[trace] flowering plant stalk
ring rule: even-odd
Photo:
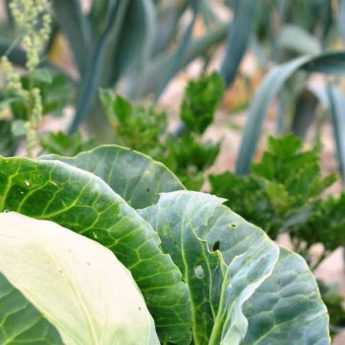
[[[23,100],[28,114],[28,119],[25,124],[26,142],[27,154],[32,158],[39,147],[39,142],[37,132],[43,113],[42,98],[40,89],[33,86],[32,77],[37,70],[41,61],[40,56],[49,39],[51,28],[51,16],[49,12],[50,5],[48,0],[12,0],[10,4],[10,9],[18,31],[18,38],[14,42],[12,48],[17,44],[22,46],[26,53],[26,66],[29,82],[29,88],[25,89],[21,80],[21,76],[8,59],[6,54],[1,58],[0,67],[3,73],[4,88],[11,93]]]

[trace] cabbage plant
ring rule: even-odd
[[[0,252],[0,270],[8,280],[2,279],[2,290],[7,287],[8,293],[3,300],[13,301],[3,330],[13,332],[2,339],[3,344],[15,343],[80,344],[138,344],[139,336],[143,345],[159,344],[153,321],[142,296],[129,272],[116,258],[111,251],[91,240],[52,222],[33,219],[13,212],[0,214]],[[22,334],[12,333],[21,326],[29,329]],[[12,330],[8,325],[12,319]]]
[[[246,221],[223,205],[224,200],[208,194],[188,191],[166,167],[145,155],[117,146],[103,146],[70,158],[53,155],[44,156],[37,160],[22,158],[0,158],[0,243],[0,344],[133,345],[312,345],[330,345],[327,310],[321,299],[315,280],[303,258],[273,243],[262,230]]]

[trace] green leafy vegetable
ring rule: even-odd
[[[162,149],[160,140],[162,135],[166,132],[167,126],[167,118],[165,112],[157,111],[153,106],[149,106],[133,105],[126,99],[118,95],[114,97],[111,92],[105,90],[101,92],[101,97],[106,113],[115,133],[115,142],[120,145],[126,146],[132,149],[138,150],[156,157]]]
[[[96,144],[91,140],[85,140],[79,132],[69,135],[64,134],[66,133],[60,132],[51,132],[44,135],[40,138],[41,145],[45,152],[53,154],[64,154],[68,156],[73,156],[77,154],[82,151],[92,148]]]
[[[143,208],[154,204],[158,199],[160,193],[184,189],[183,185],[179,181],[172,172],[171,172],[162,164],[145,155],[120,146],[112,145],[99,147],[87,152],[83,152],[76,156],[71,158],[62,156],[52,155],[42,156],[41,159],[58,160],[81,169],[91,172],[102,179],[117,193],[121,196],[134,208]]]
[[[220,328],[225,332],[225,327],[221,321],[212,327],[212,320],[215,318],[214,310],[218,297],[214,301],[211,296],[207,303],[204,297],[203,303],[198,304],[198,298],[202,299],[204,289],[207,296],[207,288],[211,291],[217,291],[217,286],[222,284],[217,277],[219,273],[224,278],[223,284],[227,285],[226,270],[221,273],[217,270],[232,262],[231,269],[240,269],[239,277],[243,277],[242,262],[248,263],[254,257],[259,261],[253,261],[253,272],[258,273],[250,278],[257,282],[269,264],[269,253],[273,254],[272,261],[276,248],[270,247],[261,233],[253,231],[254,227],[246,223],[239,217],[221,205],[222,200],[201,193],[175,192],[162,195],[158,203],[139,212],[142,216],[150,222],[160,235],[163,250],[170,254],[182,273],[191,293],[192,303],[195,303],[193,331],[194,339],[207,339],[206,334],[212,329],[212,334],[208,344],[219,344]],[[308,285],[300,285],[300,294],[311,294],[312,298],[307,300],[302,298],[295,304],[293,295],[280,305],[277,301],[277,317],[284,317],[284,304],[297,306],[291,311],[295,316],[303,318],[301,311],[298,307],[299,303],[304,303],[306,316],[317,308],[320,298],[315,281],[309,279],[311,274],[303,260],[283,250],[275,269],[277,275],[283,277],[286,271],[289,278],[285,280],[274,277],[267,279],[267,286],[272,290],[277,284],[274,279],[279,279],[283,291],[283,286],[288,285],[292,279],[304,279],[308,275]],[[307,341],[321,337],[326,345],[329,342],[326,329],[328,320],[324,308],[320,308],[313,325],[324,324],[319,328],[320,333],[310,331],[307,336]],[[246,307],[244,302],[250,293],[250,287],[239,297],[238,301],[231,302],[247,311],[245,317],[253,317],[258,324],[266,319],[265,313],[256,320],[257,311],[251,316],[251,309]],[[239,319],[234,318],[228,332],[233,341],[240,339],[246,333],[242,330],[235,333],[235,325],[243,320],[240,314]],[[285,332],[285,328],[271,321],[272,330],[265,328],[269,339],[281,339],[276,335]],[[248,331],[247,337],[262,337],[260,333],[256,334],[257,326],[253,325]],[[256,246],[257,251],[250,245],[245,243],[261,243],[262,240],[263,246]],[[209,288],[206,283],[199,285],[206,280],[215,283]],[[234,259],[240,257],[244,260],[235,265]],[[294,269],[288,272],[289,263],[293,263]],[[220,258],[217,250],[221,251],[225,261]],[[291,322],[292,327],[299,327],[298,323]],[[257,299],[260,306],[262,297]],[[286,339],[288,345],[292,337]],[[234,271],[230,271],[234,280]],[[230,312],[225,306],[224,312]],[[260,253],[265,253],[262,258]],[[219,297],[219,292],[214,292]],[[250,300],[246,304],[251,305]],[[264,294],[269,296],[265,290]],[[285,301],[281,296],[280,300]],[[222,319],[221,312],[219,318]],[[289,322],[286,327],[290,326]]]
[[[328,344],[327,326],[328,320],[325,307],[320,308],[320,295],[317,289],[317,285],[303,259],[285,250],[280,250],[280,257],[278,247],[268,240],[258,228],[246,222],[227,208],[221,205],[222,200],[206,194],[185,192],[164,193],[157,204],[142,211],[143,217],[149,221],[159,233],[163,249],[171,254],[172,258],[180,269],[189,288],[192,301],[193,334],[195,343],[206,344],[266,344],[270,342],[274,344],[302,344],[315,343]],[[308,322],[308,329],[301,340],[298,329],[303,321],[309,319],[308,315],[313,315]],[[278,336],[290,332],[286,340]]]
[[[28,300],[24,297],[22,293],[9,283],[5,277],[0,271],[0,305],[2,306],[0,310],[0,319],[2,322],[0,328],[0,344],[12,344],[16,341],[32,345],[63,345],[61,338],[56,330]]]
[[[115,340],[124,345],[135,345],[140,341],[144,345],[155,345],[159,344],[154,325],[143,298],[129,271],[121,264],[111,252],[97,243],[51,222],[36,220],[14,213],[0,213],[0,228],[0,271],[16,289],[24,295],[28,302],[37,308],[41,313],[56,329],[61,336],[63,343],[72,345],[101,343],[112,345]],[[35,327],[37,316],[32,313],[31,318],[26,314],[26,326],[32,324],[31,328]],[[9,335],[4,339],[4,343],[13,343]],[[54,330],[50,329],[49,338],[56,337]],[[29,341],[36,341],[28,336]],[[18,312],[16,319],[21,318]],[[26,331],[22,324],[22,331]],[[15,291],[14,296],[20,293]],[[61,343],[56,339],[55,343]]]
[[[180,269],[189,288],[192,301],[193,334],[195,343],[204,344],[240,344],[246,333],[245,318],[242,312],[243,305],[250,297],[255,290],[271,273],[278,256],[278,249],[268,241],[262,232],[256,232],[228,209],[221,207],[222,200],[206,194],[183,192],[163,194],[158,204],[141,212],[142,216],[150,222],[158,232],[162,241],[163,250],[170,253],[174,261]],[[248,250],[250,241],[254,241],[258,244],[255,249]],[[243,239],[236,252],[236,238]],[[236,255],[240,258],[228,266],[223,260],[229,263],[233,261]],[[220,254],[219,250],[224,254],[224,259]]]
[[[101,302],[101,293],[94,298],[94,288],[104,282],[100,274],[112,272],[107,258],[97,261],[91,246],[114,262],[113,254],[80,235],[91,238],[111,250],[122,264],[130,271],[143,296],[155,323],[161,344],[189,345],[193,344],[220,345],[266,344],[266,340],[272,343],[309,345],[318,342],[323,345],[329,345],[328,316],[312,274],[301,257],[281,249],[259,228],[249,223],[222,204],[224,200],[209,194],[179,190],[161,194],[157,202],[157,193],[165,188],[164,181],[176,183],[176,179],[168,169],[145,156],[119,147],[104,146],[81,154],[74,158],[44,157],[38,161],[20,158],[0,158],[0,210],[14,211],[38,220],[8,213],[0,217],[1,230],[9,237],[1,243],[0,269],[8,278],[4,285],[7,290],[9,282],[21,291],[22,286],[19,282],[26,282],[28,289],[14,295],[15,303],[20,303],[25,296],[37,309],[31,308],[41,320],[43,315],[58,329],[63,339],[75,336],[80,324],[84,322],[83,311],[79,308],[69,313],[49,301],[60,296],[61,289],[50,288],[54,281],[51,277],[60,261],[66,276],[81,283],[86,305],[91,304],[93,310],[119,315],[118,310],[108,310],[110,294]],[[120,319],[125,331],[129,329],[126,321],[130,315],[135,318],[128,345],[136,344],[136,336],[145,333],[149,344],[158,344],[150,318],[141,321],[134,316],[143,313],[135,309],[136,302],[127,310],[124,298],[123,308],[126,316],[121,313]],[[55,284],[64,283],[68,311],[74,307],[70,286],[62,275]],[[67,323],[56,324],[55,316],[76,316],[72,324],[76,327],[65,330]],[[130,202],[136,197],[136,205],[151,205],[141,210],[132,209],[117,191]],[[147,184],[154,185],[155,178],[158,183],[149,199],[143,192]],[[113,327],[102,332],[102,339],[113,339]],[[13,237],[7,235],[17,218],[21,219]],[[122,283],[121,274],[115,273],[105,291],[120,279]],[[42,271],[41,267],[53,262],[50,257],[54,257],[52,269]],[[137,164],[146,162],[148,168],[144,174]],[[65,253],[71,243],[72,262]],[[89,325],[99,325],[96,318],[90,319]],[[21,275],[19,268],[33,267]],[[84,274],[95,268],[99,268],[95,274]],[[42,293],[42,287],[48,287],[50,293]],[[0,325],[6,316],[0,313]],[[41,284],[40,276],[49,277]],[[155,176],[165,176],[161,183]],[[84,257],[92,266],[84,265]],[[98,334],[100,327],[96,326],[94,334]],[[122,266],[117,262],[118,269],[124,272]],[[29,339],[28,345],[38,345]],[[54,310],[47,317],[46,310]],[[181,183],[173,188],[182,189]],[[87,337],[87,329],[81,336]],[[90,338],[81,342],[88,344]],[[133,332],[138,327],[143,331]],[[35,292],[31,298],[30,289]],[[61,159],[71,164],[57,161]],[[9,267],[19,267],[15,271]],[[150,179],[144,177],[153,174]]]
[[[229,172],[210,178],[213,193],[228,198],[227,204],[242,216],[263,228],[272,238],[276,238],[282,231],[289,231],[298,248],[302,245],[301,252],[308,256],[301,242],[305,242],[308,248],[317,243],[323,243],[327,252],[345,244],[345,225],[342,214],[345,206],[343,193],[339,198],[323,198],[323,194],[335,180],[335,176],[331,175],[324,177],[321,174],[318,150],[302,151],[302,142],[291,134],[277,139],[270,137],[268,147],[260,162],[252,165],[252,174],[242,177],[237,176]]]
[[[203,142],[201,135],[212,122],[215,112],[224,92],[224,84],[222,79],[216,72],[192,81],[187,85],[182,103],[180,107],[180,118],[184,122],[175,133],[169,132],[167,114],[151,106],[133,104],[120,95],[114,96],[110,91],[102,90],[100,95],[105,112],[113,129],[116,143],[147,154],[162,162],[175,172],[187,189],[200,190],[204,182],[204,171],[213,164],[219,154],[219,143]]]
[[[161,159],[172,171],[176,171],[178,176],[186,187],[192,190],[199,190],[202,188],[205,178],[205,170],[214,163],[219,153],[220,148],[220,144],[211,142],[200,143],[195,136],[186,134],[179,137],[169,137],[166,143],[167,148],[167,152]]]
[[[180,111],[182,120],[190,131],[202,134],[208,126],[212,123],[214,114],[223,96],[224,90],[224,82],[218,73],[212,73],[212,74],[204,76],[195,81],[190,81],[186,88],[182,102]]]
[[[331,52],[308,56],[299,57],[284,64],[275,67],[265,78],[262,84],[258,90],[251,105],[247,119],[247,123],[244,131],[236,165],[236,172],[240,174],[244,174],[248,172],[251,161],[255,153],[260,134],[264,120],[267,114],[268,108],[273,99],[276,97],[282,87],[289,78],[297,72],[301,70],[308,72],[317,72],[327,74],[333,74],[338,75],[345,72],[345,66],[344,62],[345,52]]]
[[[321,281],[318,281],[321,294],[323,300],[327,307],[330,317],[331,333],[336,334],[340,330],[344,328],[345,324],[345,308],[343,295],[339,292],[339,288],[335,285],[325,283]]]
[[[273,344],[271,345],[310,344],[316,344],[325,345],[330,343],[329,335],[327,335],[328,315],[325,315],[326,307],[320,308],[319,303],[321,297],[316,283],[315,279],[311,279],[311,273],[308,267],[302,258],[284,249],[281,249],[279,259],[271,276],[258,288],[253,297],[245,306],[245,314],[247,315],[249,326],[247,335],[242,345],[250,345],[255,344],[260,345]],[[300,333],[298,329],[302,323],[309,330],[305,333]],[[269,310],[264,306],[270,305]],[[296,332],[290,332],[293,328]]]
[[[268,149],[264,154],[260,162],[252,165],[252,173],[246,176],[238,176],[230,172],[210,177],[212,192],[228,199],[227,204],[236,212],[264,229],[270,237],[275,239],[283,232],[289,232],[291,240],[295,250],[305,257],[315,270],[333,250],[345,245],[345,223],[344,219],[345,201],[344,192],[337,197],[331,196],[325,197],[324,193],[335,180],[335,175],[330,175],[325,177],[321,176],[319,154],[317,150],[302,151],[302,142],[291,134],[278,139],[269,138]],[[326,301],[330,309],[332,326],[336,328],[341,324],[342,316],[341,308],[337,302],[340,297],[338,293],[336,300],[327,297]],[[312,255],[310,249],[314,244],[322,244],[323,249],[317,258]],[[330,289],[323,282],[324,290]]]
[[[126,267],[130,269],[144,296],[149,309],[155,320],[158,333],[162,339],[168,339],[179,344],[188,343],[190,336],[190,312],[188,308],[189,300],[186,287],[181,278],[181,274],[168,255],[162,252],[159,245],[159,238],[152,228],[117,194],[100,179],[92,174],[56,161],[37,161],[21,158],[0,158],[0,211],[8,210],[15,211],[33,218],[50,220],[76,232],[95,240],[109,248]],[[168,315],[161,311],[169,310]]]
[[[322,243],[326,251],[330,253],[339,247],[345,245],[345,236],[344,232],[345,226],[344,212],[345,208],[345,195],[343,192],[339,197],[331,196],[322,201],[317,203],[308,221],[300,230],[296,235],[301,238],[310,246],[315,243]]]

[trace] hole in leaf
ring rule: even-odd
[[[203,279],[205,275],[205,273],[203,267],[200,265],[199,265],[195,267],[194,270],[195,275],[197,279]]]
[[[219,250],[220,246],[220,242],[218,241],[217,241],[213,244],[212,249],[212,251],[216,251]]]

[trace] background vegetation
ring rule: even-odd
[[[345,245],[345,197],[342,191],[342,182],[345,178],[345,100],[343,75],[345,71],[345,0],[290,1],[282,0],[178,0],[174,1],[156,0],[101,0],[85,2],[78,0],[51,0],[49,14],[33,0],[2,1],[0,51],[2,57],[0,104],[0,154],[6,156],[23,154],[35,157],[43,152],[72,156],[99,143],[116,143],[144,153],[166,164],[189,189],[208,191],[227,199],[227,205],[246,219],[263,228],[272,239],[278,240],[287,235],[290,246],[304,257],[314,270],[336,250]],[[343,296],[335,287],[320,281],[321,292],[331,314],[332,332],[337,333],[345,327],[345,314]],[[230,144],[219,135],[218,127],[225,127],[239,143]],[[179,100],[168,89],[179,89],[181,79],[184,85]],[[234,163],[219,167],[216,163],[221,156]],[[329,146],[333,156],[326,155]],[[314,255],[315,246],[322,248]],[[206,135],[215,128],[215,135]]]

